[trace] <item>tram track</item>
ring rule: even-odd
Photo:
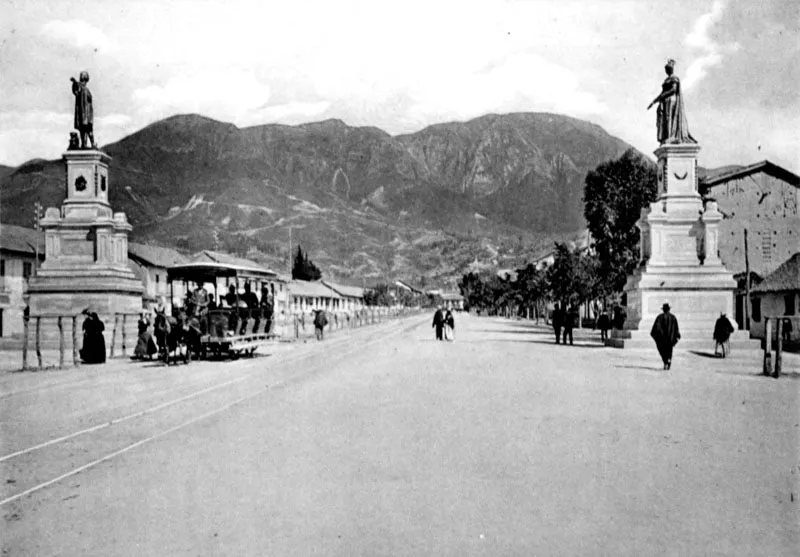
[[[27,446],[0,457],[0,468],[6,477],[12,474],[22,479],[8,479],[0,487],[0,506],[12,503],[154,440],[226,411],[246,401],[322,372],[329,366],[341,363],[348,357],[421,325],[420,319],[411,318],[412,324],[405,319],[390,322],[366,332],[357,345],[343,351],[339,350],[352,335],[325,342],[325,352],[316,349],[316,344],[308,351],[265,368],[256,360],[238,360],[247,366],[244,375],[213,384],[173,399],[83,428],[58,437]],[[286,375],[266,384],[261,382],[265,371]],[[325,366],[313,361],[325,354]],[[310,363],[311,367],[293,371],[293,367]],[[54,463],[64,463],[60,470],[53,471]],[[94,443],[94,450],[85,448]]]

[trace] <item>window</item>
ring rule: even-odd
[[[0,276],[5,276],[5,260],[0,259]]]
[[[754,322],[761,322],[761,299],[756,297],[752,299],[752,318]]]
[[[4,309],[0,308],[0,337],[3,337],[3,310]]]
[[[160,283],[160,275],[158,274],[156,274],[156,284]]]
[[[32,263],[30,262],[23,262],[23,272],[22,270],[23,279],[28,279],[32,274]]]
[[[793,293],[785,295],[785,315],[795,315],[795,296]]]
[[[762,256],[764,262],[771,262],[772,238],[772,233],[766,232],[762,237]]]

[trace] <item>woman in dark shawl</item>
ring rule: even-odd
[[[729,340],[731,335],[734,331],[733,327],[726,315],[722,313],[715,323],[713,338],[715,342],[715,355],[717,355],[721,347],[722,357],[725,358],[729,352]]]
[[[665,303],[662,307],[663,313],[657,316],[651,330],[651,336],[654,340],[664,365],[664,370],[669,370],[671,366],[673,348],[680,338],[678,322],[675,316],[670,313],[670,305]]]
[[[679,78],[674,73],[675,60],[668,60],[665,69],[667,76],[662,85],[662,92],[648,105],[648,111],[653,105],[658,104],[657,113],[657,136],[659,144],[697,143],[689,132]]]
[[[138,339],[137,344],[134,350],[133,359],[139,359],[152,358],[153,355],[157,353],[158,350],[152,335],[149,329],[150,325],[149,319],[147,317],[143,312],[138,322]]]
[[[96,312],[91,312],[87,309],[82,313],[87,316],[83,324],[83,345],[80,351],[80,356],[84,363],[104,363],[106,360],[106,350],[103,332],[105,327]]]

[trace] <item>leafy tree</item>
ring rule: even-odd
[[[597,276],[595,258],[579,250],[571,250],[566,244],[556,243],[554,262],[546,271],[546,279],[549,291],[553,299],[567,305],[579,304],[595,297],[597,293]]]
[[[457,283],[461,294],[464,298],[466,309],[474,308],[481,309],[486,306],[485,294],[485,290],[483,282],[478,274],[471,272],[462,277],[462,279]]]
[[[365,304],[369,306],[389,306],[393,305],[393,300],[389,292],[389,286],[386,284],[378,284],[373,288],[365,291],[364,296]]]
[[[618,159],[601,164],[586,175],[584,193],[584,213],[594,244],[599,290],[605,295],[621,291],[628,275],[634,271],[638,261],[639,229],[635,226],[642,209],[655,200],[657,195],[656,168],[654,164],[633,149],[629,149]]]
[[[297,251],[293,264],[292,273],[292,277],[294,280],[315,281],[322,278],[322,273],[316,265],[308,259],[307,255],[303,253],[302,249],[299,245]]]

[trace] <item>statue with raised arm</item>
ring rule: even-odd
[[[697,143],[689,132],[680,85],[680,80],[674,74],[675,60],[669,59],[665,67],[667,76],[662,85],[662,92],[648,105],[648,111],[653,105],[658,104],[657,113],[657,137],[659,144]]]
[[[92,149],[96,148],[93,133],[93,113],[92,96],[87,84],[89,80],[89,74],[85,71],[81,71],[78,82],[74,78],[70,78],[72,82],[72,92],[75,97],[74,128],[80,133],[81,149]]]

